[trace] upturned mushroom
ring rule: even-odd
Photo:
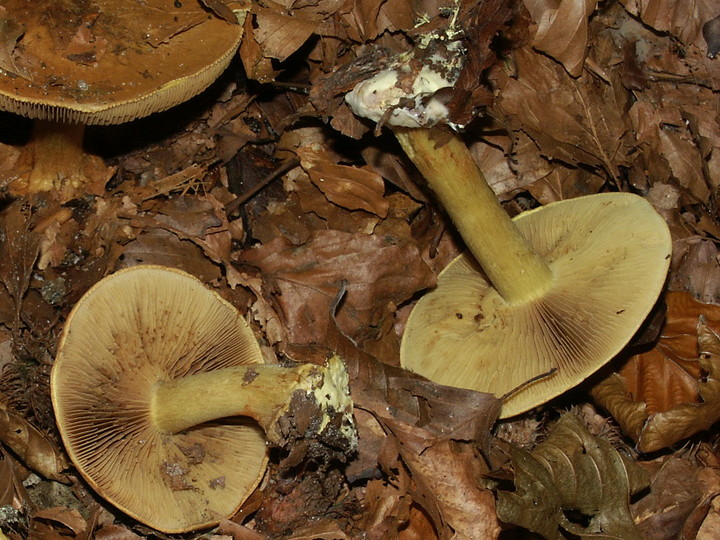
[[[20,158],[16,175],[4,178],[13,193],[36,193],[55,190],[63,200],[77,194],[89,178],[107,176],[107,169],[100,158],[83,150],[84,126],[122,123],[171,108],[206,89],[229,64],[239,45],[242,35],[242,25],[217,16],[203,7],[198,0],[128,2],[117,0],[93,0],[86,2],[59,0],[41,3],[18,0],[5,0],[0,7],[5,39],[13,47],[0,57],[0,109],[35,119],[34,131]],[[242,19],[245,12],[239,2],[232,2],[227,11],[234,18]]]
[[[118,508],[144,524],[170,534],[211,526],[232,515],[254,490],[264,474],[267,461],[267,442],[280,446],[301,438],[318,438],[351,451],[357,443],[344,363],[333,357],[326,366],[302,365],[291,367],[263,364],[260,348],[247,323],[233,306],[185,272],[156,266],[138,266],[116,272],[97,283],[75,305],[63,329],[51,377],[51,394],[58,427],[71,461],[93,489]]]
[[[460,137],[444,125],[449,111],[435,93],[454,84],[461,70],[462,44],[449,41],[429,53],[421,48],[405,56],[372,78],[358,83],[345,99],[356,114],[389,125],[408,157],[412,160],[452,220],[470,252],[459,256],[439,275],[437,287],[418,301],[406,324],[400,351],[402,365],[436,382],[505,396],[501,417],[514,416],[546,402],[584,380],[611,359],[627,344],[652,308],[664,284],[671,254],[671,240],[667,224],[642,197],[626,193],[604,193],[550,204],[511,219],[500,204]]]

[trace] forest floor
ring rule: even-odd
[[[89,179],[85,192],[62,202],[51,191],[30,196],[5,195],[0,213],[0,531],[13,540],[174,538],[249,539],[616,538],[706,540],[720,538],[720,439],[714,424],[720,417],[720,59],[720,12],[716,1],[561,0],[361,1],[318,0],[298,3],[254,2],[248,11],[238,58],[208,91],[171,110],[116,127],[88,127],[87,142],[112,168],[110,175]],[[642,330],[620,355],[580,386],[518,417],[499,420],[501,402],[492,395],[434,384],[400,368],[400,344],[406,319],[417,300],[435,285],[438,273],[465,248],[460,237],[391,133],[355,117],[342,99],[353,83],[396,53],[409,50],[424,32],[449,24],[456,10],[470,52],[450,113],[462,121],[465,144],[510,216],[557,201],[602,192],[629,192],[643,196],[670,226],[673,250],[665,289]],[[56,425],[50,394],[50,374],[64,322],[75,303],[102,277],[138,263],[171,266],[194,275],[247,316],[268,362],[322,362],[336,352],[348,367],[359,443],[345,463],[287,468],[272,458],[262,482],[235,515],[211,530],[171,536],[134,521],[93,492],[69,462]],[[2,114],[0,170],[15,171],[31,121]]]

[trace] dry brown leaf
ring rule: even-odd
[[[366,340],[375,337],[375,329],[383,318],[391,317],[396,305],[406,300],[419,290],[433,285],[435,277],[423,261],[416,246],[407,239],[327,230],[313,232],[308,242],[300,246],[294,246],[281,237],[241,254],[239,261],[256,267],[260,270],[264,283],[264,296],[271,300],[287,328],[287,336],[291,343],[299,345],[323,344],[335,324],[347,336],[360,345]],[[333,309],[338,302],[337,313]]]
[[[138,264],[156,264],[181,269],[208,283],[221,277],[221,271],[219,266],[211,262],[204,254],[201,248],[189,240],[182,240],[172,233],[163,229],[149,229],[122,247],[121,261],[117,269]]]
[[[718,15],[717,10],[717,2],[713,0],[695,0],[691,2],[680,2],[673,0],[620,0],[629,12],[640,17],[645,24],[659,31],[667,31],[676,36],[685,44],[696,43],[701,38],[702,28],[705,22]]]
[[[0,219],[4,233],[0,241],[0,280],[13,300],[15,307],[15,315],[14,331],[19,332],[20,316],[22,301],[30,282],[32,271],[39,253],[41,237],[39,232],[31,230],[31,220],[32,214],[30,206],[22,201],[18,201],[6,208],[0,213]]]
[[[640,94],[640,98],[629,110],[629,117],[633,126],[637,142],[642,152],[644,166],[651,182],[666,181],[671,178],[682,186],[698,203],[709,200],[711,186],[719,184],[720,178],[712,177],[707,160],[713,159],[710,150],[701,151],[700,144],[703,139],[711,141],[714,135],[720,134],[720,128],[716,123],[704,121],[698,126],[695,134],[691,128],[690,119],[702,117],[702,110],[706,108],[707,98],[713,93],[702,88],[682,89],[671,87],[654,87]],[[664,96],[661,101],[656,101],[660,95]]]
[[[688,293],[671,293],[666,294],[667,318],[658,343],[651,351],[633,356],[617,373],[612,374],[592,389],[592,396],[613,415],[625,432],[635,440],[640,451],[651,452],[671,445],[709,427],[720,418],[720,338],[712,328],[720,328],[720,306],[697,303]]]
[[[571,78],[564,69],[551,59],[536,53],[528,46],[514,51],[513,55],[517,76],[498,65],[492,75],[500,90],[495,107],[513,131],[527,133],[539,147],[545,157],[574,165],[584,164],[602,169],[613,178],[620,174],[620,168],[629,166],[628,156],[634,144],[628,137],[629,129],[628,120],[624,112],[627,96],[617,90],[619,83],[598,85],[592,76],[586,73],[576,79]]]
[[[405,484],[409,483],[409,475],[402,469],[398,471],[400,479],[395,478],[393,482],[379,479],[370,480],[363,494],[363,511],[355,525],[364,534],[370,539],[394,539],[399,537],[399,531],[407,527],[411,519],[412,507],[412,499],[407,493]],[[437,533],[433,530],[426,538],[430,540],[437,538]]]
[[[355,1],[348,13],[342,13],[341,18],[347,25],[352,39],[362,42],[372,41],[386,31],[394,32],[411,29],[417,20],[413,2],[409,0],[393,0],[387,1],[375,0]]]
[[[51,540],[66,537],[67,531],[71,532],[74,538],[81,539],[87,539],[88,524],[77,509],[64,507],[53,507],[51,508],[41,509],[33,513],[30,535],[38,540]]]
[[[139,215],[132,215],[130,221],[134,227],[147,229],[160,228],[172,233],[182,240],[188,240],[200,247],[208,258],[214,262],[223,265],[228,284],[233,288],[242,283],[244,279],[230,263],[230,253],[232,245],[232,236],[224,207],[211,193],[200,197],[179,197],[147,201],[145,207],[149,210]]]
[[[272,82],[278,73],[273,67],[271,59],[265,56],[261,46],[254,37],[254,17],[245,17],[243,38],[240,45],[239,54],[248,78],[256,80],[262,83]]]
[[[537,29],[532,44],[537,49],[554,58],[562,64],[571,76],[577,77],[581,74],[583,67],[588,45],[588,19],[597,7],[597,0],[561,0],[557,2],[548,2],[544,0],[524,0],[524,4],[537,24]]]
[[[329,201],[350,210],[362,209],[372,213],[382,218],[387,217],[389,203],[384,197],[385,187],[384,182],[379,174],[369,169],[337,164],[331,161],[329,156],[325,153],[312,147],[301,147],[295,150],[303,166],[314,185],[323,192]]]
[[[700,469],[694,459],[677,456],[671,456],[661,463],[641,463],[651,472],[650,492],[632,506],[633,517],[645,540],[673,540],[686,537],[680,536],[685,528],[689,518],[703,498],[703,487],[698,477]]]
[[[720,252],[716,243],[710,239],[706,239],[696,236],[692,236],[676,243],[674,247],[673,262],[669,285],[674,289],[687,291],[691,293],[702,302],[720,304]]]
[[[348,364],[355,407],[372,414],[385,433],[377,459],[390,480],[398,489],[387,502],[393,512],[373,506],[371,522],[376,523],[390,514],[392,525],[409,519],[409,502],[414,501],[425,510],[440,538],[464,538],[493,539],[499,533],[492,494],[480,486],[477,481],[485,463],[476,448],[487,449],[490,429],[499,414],[500,401],[492,396],[468,390],[446,387],[412,377],[401,370],[368,359]],[[359,443],[360,447],[373,440],[372,435],[361,430]],[[378,538],[394,538],[391,530]],[[369,504],[377,505],[383,503],[369,499]],[[404,497],[407,492],[412,498]]]
[[[62,482],[68,482],[68,478],[64,472],[70,467],[55,443],[19,415],[8,409],[4,403],[0,402],[0,441],[5,444],[30,468],[46,478]]]
[[[276,59],[282,61],[299,49],[312,34],[317,26],[317,22],[297,16],[284,15],[276,11],[260,7],[255,3],[252,12],[255,17],[255,28],[253,36],[255,40],[261,48],[264,57]]]
[[[527,187],[531,195],[539,202],[544,205],[553,202],[591,194],[599,192],[605,182],[603,178],[585,169],[555,166],[550,173]]]

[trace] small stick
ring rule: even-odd
[[[291,159],[281,165],[269,174],[250,190],[234,199],[225,205],[226,216],[230,216],[242,205],[276,179],[282,175],[297,167],[300,163],[298,159]]]

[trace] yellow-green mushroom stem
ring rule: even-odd
[[[278,420],[290,410],[291,401],[296,396],[310,401],[314,407],[319,407],[322,417],[315,427],[319,433],[329,422],[328,408],[333,408],[333,413],[351,409],[351,403],[346,389],[347,379],[343,364],[337,357],[332,357],[326,366],[304,364],[292,367],[260,364],[223,368],[219,370],[189,375],[159,384],[152,392],[150,407],[150,419],[160,431],[172,434],[218,419],[240,416],[253,418],[264,431],[268,441],[282,445],[282,434],[278,429]],[[348,442],[353,440],[352,425],[348,422],[345,426]]]
[[[394,127],[393,131],[405,152],[419,170],[453,222],[469,250],[481,266],[494,287],[506,302],[516,304],[535,299],[543,294],[551,284],[553,277],[552,271],[546,263],[533,249],[501,205],[464,143],[457,134],[443,129],[443,142],[437,142],[434,136],[441,128],[435,129]]]

